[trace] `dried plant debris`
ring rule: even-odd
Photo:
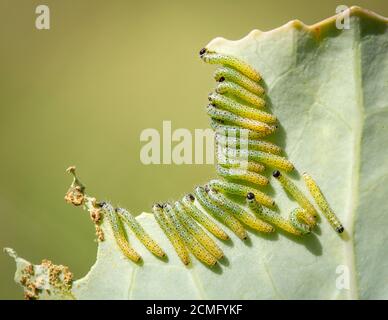
[[[65,171],[73,175],[73,181],[66,194],[64,198],[66,202],[75,206],[79,206],[83,205],[83,208],[89,212],[90,218],[95,226],[95,233],[98,241],[104,241],[104,234],[102,229],[100,225],[103,219],[103,213],[101,207],[97,202],[95,198],[87,196],[85,192],[85,188],[76,175],[76,170],[75,166],[71,166]]]
[[[17,268],[15,275],[15,281],[21,285],[24,289],[24,298],[27,300],[50,299],[75,299],[71,291],[73,280],[73,275],[67,266],[53,264],[51,261],[43,259],[40,265],[34,265],[18,256],[14,250],[9,248],[5,248],[4,251],[16,260]]]
[[[73,174],[74,178],[73,182],[67,192],[65,196],[65,198],[66,202],[70,203],[76,206],[79,206],[83,204],[85,199],[84,196],[84,187],[80,182],[75,175],[75,168],[76,167],[72,166],[65,170],[69,173]]]

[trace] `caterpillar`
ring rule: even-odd
[[[265,106],[265,100],[259,96],[251,92],[238,84],[228,81],[224,81],[224,78],[220,78],[219,83],[216,88],[216,92],[220,94],[230,93],[249,103],[258,108],[261,108]],[[260,114],[265,115],[268,120],[272,122],[276,122],[276,117],[270,114],[262,112],[264,113],[257,113]],[[215,100],[223,100],[223,96],[219,95],[215,95]],[[226,101],[226,104],[233,104],[233,100],[230,99],[229,101]]]
[[[147,249],[157,256],[164,257],[165,255],[164,251],[161,248],[145,231],[140,224],[133,215],[129,213],[126,209],[121,208],[117,208],[116,211],[121,219],[126,223],[136,236],[143,244]]]
[[[255,94],[260,97],[264,94],[264,90],[262,86],[256,81],[254,81],[241,74],[240,72],[230,67],[225,66],[223,67],[219,67],[214,73],[214,79],[219,82],[223,82],[223,81],[227,80],[236,85],[239,85],[248,91],[246,94],[250,93]],[[247,98],[245,95],[242,99],[246,100]]]
[[[207,114],[213,118],[217,120],[226,121],[243,128],[248,129],[255,131],[260,132],[267,135],[272,133],[276,130],[276,126],[267,124],[267,123],[254,119],[247,118],[235,113],[221,109],[215,105],[209,104],[207,108]]]
[[[232,137],[229,135],[227,136],[219,134],[215,134],[215,138],[218,144],[220,144],[223,148],[231,145],[235,147],[246,146],[251,150],[260,151],[270,153],[277,155],[281,155],[281,148],[275,144],[267,141],[247,139]]]
[[[316,222],[315,219],[317,216],[317,212],[313,206],[307,198],[297,187],[292,181],[282,174],[277,170],[273,172],[273,176],[279,181],[282,186],[299,204],[304,210],[303,218],[308,225],[314,226]]]
[[[306,173],[303,173],[303,178],[308,189],[321,211],[325,216],[331,225],[338,234],[344,232],[344,227],[330,207],[327,201],[322,192],[316,183],[310,175]]]
[[[258,231],[265,232],[273,232],[274,228],[269,224],[251,215],[243,208],[223,195],[211,189],[207,188],[207,190],[205,189],[208,193],[209,197],[216,203],[220,206],[228,210],[239,220],[246,225]]]
[[[101,206],[109,220],[109,222],[112,228],[113,234],[119,247],[124,255],[135,262],[139,262],[141,260],[141,256],[131,247],[125,236],[124,230],[122,225],[119,219],[119,217],[116,213],[112,205],[104,202]]]
[[[194,204],[195,197],[191,194],[187,194],[182,200],[182,202],[186,209],[186,213],[187,213],[200,224],[211,233],[218,238],[225,241],[229,240],[229,237],[225,231],[219,227],[216,223],[211,220],[199,209]]]
[[[265,206],[270,207],[275,207],[275,201],[271,197],[267,195],[263,192],[255,188],[246,186],[241,184],[228,182],[223,180],[211,180],[208,185],[215,190],[222,193],[231,194],[244,197],[249,193],[253,193],[255,196],[258,202]]]
[[[178,218],[182,223],[186,229],[190,232],[203,247],[218,260],[223,258],[224,254],[223,252],[215,242],[214,240],[210,238],[207,234],[187,213],[185,208],[181,202],[177,201],[174,207],[177,214]]]
[[[306,220],[305,214],[305,210],[301,208],[297,208],[293,210],[292,210],[289,216],[289,219],[292,226],[303,234],[307,234],[311,232],[311,226],[303,222],[304,221]]]
[[[247,238],[247,234],[244,228],[238,220],[229,212],[221,207],[208,196],[204,188],[199,186],[195,189],[195,193],[199,202],[206,211],[213,215],[216,218],[221,221],[235,233],[240,239],[244,240]]]
[[[251,66],[245,62],[241,60],[231,56],[218,53],[210,51],[206,48],[202,48],[199,53],[201,58],[206,62],[212,64],[219,64],[226,65],[233,68],[238,71],[243,75],[247,77],[256,82],[260,81],[261,77],[259,73]]]
[[[241,158],[256,162],[260,162],[265,165],[284,170],[288,172],[294,170],[294,165],[290,161],[283,157],[270,153],[260,151],[252,150],[239,150],[235,149],[225,148],[224,153],[227,153],[233,157]]]
[[[208,252],[195,238],[179,220],[175,211],[169,203],[165,203],[163,207],[165,213],[168,218],[171,222],[184,243],[195,256],[201,261],[209,265],[209,266],[213,266],[217,263],[217,259]],[[223,257],[223,253],[219,254],[220,255],[219,259]]]
[[[272,224],[285,231],[298,236],[302,234],[299,230],[292,225],[292,224],[277,213],[267,209],[265,209],[257,202],[253,193],[249,192],[246,197],[246,200],[249,208],[257,215],[262,219]]]
[[[167,219],[164,212],[163,207],[159,204],[154,204],[152,209],[155,219],[167,237],[174,248],[178,256],[184,265],[188,265],[190,263],[190,259],[186,247],[175,228]]]
[[[222,65],[213,73],[217,83],[215,91],[208,96],[209,103],[205,109],[210,118],[210,125],[215,132],[216,152],[216,171],[220,178],[211,180],[203,186],[197,186],[193,193],[186,194],[181,200],[163,204],[154,204],[152,208],[153,215],[157,223],[170,242],[177,255],[184,265],[190,265],[190,251],[199,261],[212,268],[225,254],[215,240],[230,241],[229,230],[242,240],[249,238],[246,227],[267,234],[279,229],[298,237],[310,234],[317,223],[317,211],[300,189],[286,176],[279,171],[292,172],[295,168],[293,163],[282,154],[282,149],[277,145],[264,139],[275,133],[278,127],[276,116],[264,110],[266,106],[265,91],[260,82],[262,77],[250,64],[235,57],[202,48],[199,57],[206,63]],[[119,248],[129,259],[137,262],[142,258],[128,243],[121,222],[125,223],[145,247],[155,255],[161,257],[165,255],[163,250],[145,231],[137,221],[127,210],[120,208],[114,209],[109,203],[102,203],[101,208],[108,220]],[[276,205],[275,200],[259,188],[270,184],[270,179],[265,175],[267,166],[276,169],[272,174],[282,187],[300,206],[289,213],[288,218],[275,211]],[[336,232],[343,232],[344,228],[332,210],[315,181],[306,172],[303,177],[307,187],[318,206]],[[76,177],[73,169],[74,180],[66,196],[66,200],[78,206],[84,203],[89,208],[90,199],[84,193],[85,189]],[[220,223],[227,227],[226,232]]]
[[[274,123],[277,121],[276,117],[269,113],[237,102],[230,98],[217,93],[212,93],[208,95],[208,99],[213,106],[216,106],[240,116],[270,124]]]
[[[224,120],[211,119],[211,121],[210,126],[218,133],[223,135],[227,135],[235,137],[238,137],[248,135],[248,138],[253,140],[262,138],[270,134],[264,131],[259,132],[245,128],[242,128],[232,124],[226,124]]]
[[[263,186],[268,185],[269,181],[266,177],[258,173],[249,170],[234,168],[226,168],[220,165],[217,165],[216,168],[217,173],[222,177],[233,180],[242,180],[250,182],[258,185],[262,185]]]

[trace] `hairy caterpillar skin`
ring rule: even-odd
[[[303,209],[305,209],[308,214],[306,217],[305,221],[309,226],[313,227],[315,224],[315,218],[317,217],[317,213],[315,209],[308,199],[306,197],[297,187],[294,183],[285,176],[283,175],[278,171],[274,171],[273,176],[279,181],[282,186],[298,203]]]
[[[269,233],[274,231],[273,227],[267,223],[251,215],[247,212],[241,207],[234,202],[230,200],[223,195],[211,189],[207,189],[208,194],[211,199],[218,205],[228,210],[240,221],[253,229],[261,232],[265,232]]]
[[[190,216],[203,226],[206,229],[215,236],[220,239],[225,241],[230,239],[229,238],[229,237],[225,231],[221,229],[218,225],[208,218],[201,210],[197,208],[194,204],[195,197],[191,194],[187,194],[182,200],[182,202],[186,210],[186,212],[190,214]]]
[[[263,122],[239,116],[231,112],[224,110],[220,109],[217,107],[212,105],[208,105],[206,110],[208,115],[215,119],[229,122],[236,125],[246,129],[249,129],[254,131],[261,132],[266,135],[273,133],[276,129],[276,126],[270,125]]]
[[[262,86],[261,86],[256,82],[252,80],[236,70],[225,66],[217,69],[214,73],[214,77],[216,81],[222,82],[226,80],[229,82],[237,84],[249,91],[259,96],[262,96],[265,92]]]
[[[183,241],[179,236],[175,228],[167,219],[164,213],[162,205],[155,204],[152,209],[155,219],[173,246],[178,256],[184,265],[188,265],[190,263],[190,259],[187,250]]]
[[[275,202],[272,198],[260,191],[256,189],[242,185],[221,180],[211,180],[209,183],[210,188],[211,188],[222,193],[227,193],[236,195],[244,197],[249,193],[253,193],[257,201],[261,204],[267,207],[275,207]]]
[[[215,132],[221,135],[228,136],[230,136],[238,138],[242,136],[246,137],[246,136],[250,139],[259,139],[264,137],[272,133],[273,132],[259,132],[244,128],[242,128],[238,126],[230,124],[226,124],[221,120],[211,119],[211,121],[210,125]]]
[[[214,105],[231,112],[237,115],[251,119],[260,121],[266,123],[272,124],[276,122],[277,118],[273,115],[267,112],[259,110],[255,108],[241,104],[225,96],[221,95],[217,93],[212,93],[208,95],[208,100]]]
[[[206,62],[212,64],[221,64],[229,66],[237,70],[252,80],[258,82],[261,78],[260,74],[247,63],[234,57],[213,52],[212,52],[205,48],[200,50],[200,57]]]
[[[174,206],[176,212],[179,220],[183,223],[184,227],[193,235],[202,246],[218,260],[222,259],[224,255],[223,251],[219,247],[206,233],[190,216],[181,202],[177,201]]]
[[[181,223],[178,218],[175,211],[170,204],[164,204],[164,211],[166,215],[172,223],[185,244],[194,255],[197,259],[205,263],[210,266],[214,266],[217,262],[217,259],[210,254],[189,232]]]
[[[113,207],[108,203],[103,203],[102,208],[106,214],[108,220],[113,232],[113,234],[118,245],[124,255],[131,260],[135,262],[139,262],[141,260],[141,256],[130,246],[127,239],[122,225],[120,220]]]
[[[122,208],[117,208],[116,211],[122,220],[126,223],[136,236],[143,244],[147,249],[157,256],[161,257],[165,257],[165,253],[155,241],[148,235],[140,224],[128,211]]]
[[[278,214],[270,210],[266,210],[257,202],[253,193],[248,193],[246,199],[249,208],[262,219],[272,224],[285,231],[298,236],[303,234],[298,230],[288,221]]]
[[[300,220],[305,220],[304,216],[305,212],[305,210],[300,208],[295,208],[297,209],[292,210],[289,216],[289,219],[292,226],[303,234],[307,234],[310,233],[310,227],[307,225],[301,222]]]
[[[341,233],[345,230],[342,224],[330,207],[327,201],[322,192],[316,183],[311,176],[306,173],[303,173],[303,177],[306,185],[310,193],[314,199],[321,211],[325,216],[334,230],[338,233]]]
[[[244,240],[247,238],[247,234],[241,223],[228,212],[221,208],[209,198],[204,188],[202,187],[196,187],[195,192],[197,199],[203,207],[215,217],[220,220],[236,234],[240,239]]]
[[[232,94],[237,97],[253,105],[258,108],[261,108],[265,106],[265,100],[255,94],[252,93],[246,89],[239,85],[235,83],[227,81],[224,81],[223,78],[220,78],[219,83],[216,88],[216,92],[222,94],[227,93]],[[276,122],[276,117],[275,120]]]
[[[235,168],[226,168],[220,165],[217,165],[216,168],[217,173],[221,176],[228,180],[241,180],[251,182],[251,183],[263,186],[268,185],[269,181],[266,177],[258,173],[243,169]]]
[[[248,146],[248,149],[251,150],[261,151],[263,152],[270,153],[278,155],[281,154],[282,150],[280,147],[270,142],[259,140],[244,139],[240,138],[233,137],[229,137],[219,134],[215,135],[217,143],[224,147],[231,146],[238,148],[242,145],[243,146]]]

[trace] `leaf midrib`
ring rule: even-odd
[[[355,48],[353,59],[353,63],[355,72],[353,74],[356,87],[355,88],[356,97],[355,112],[354,133],[353,158],[351,179],[351,191],[349,194],[347,214],[345,218],[345,224],[347,227],[350,238],[345,244],[345,260],[350,270],[350,274],[352,278],[349,290],[349,299],[359,299],[359,291],[356,264],[355,249],[354,237],[357,207],[359,203],[359,187],[361,159],[361,145],[363,129],[363,122],[362,120],[365,113],[363,94],[362,71],[361,48],[362,42],[360,42],[361,26],[360,20],[359,22],[352,25],[355,28],[353,42],[353,48]],[[359,16],[354,18],[359,20]]]

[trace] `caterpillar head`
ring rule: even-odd
[[[155,213],[161,213],[161,212],[163,208],[163,206],[161,204],[157,203],[155,203],[152,207],[152,211]]]
[[[246,198],[249,202],[253,202],[255,200],[255,196],[254,193],[250,192],[248,193],[247,194]]]
[[[200,57],[201,57],[209,51],[205,48],[202,48],[199,52]]]

